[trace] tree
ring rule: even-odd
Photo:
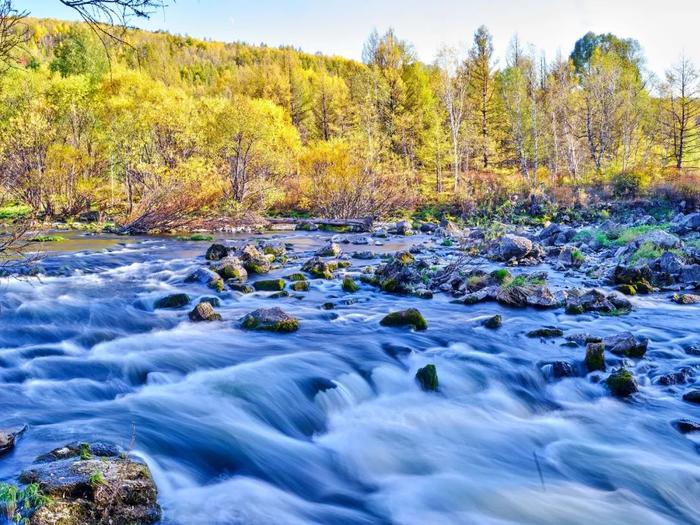
[[[281,190],[280,183],[293,172],[300,141],[297,130],[292,126],[282,108],[269,101],[237,96],[230,100],[221,99],[205,101],[202,135],[204,140],[204,148],[211,153],[218,162],[221,172],[225,174],[229,184],[229,198],[239,210],[258,210],[264,206],[272,191]]]
[[[700,127],[697,122],[700,117],[700,75],[691,61],[683,55],[679,62],[666,72],[666,84],[662,90],[665,97],[664,111],[662,120],[667,142],[668,157],[679,170],[687,165],[689,159],[700,151]]]
[[[12,0],[0,0],[0,72],[12,66],[15,62],[15,52],[26,40],[28,36],[26,29],[22,25],[22,20],[28,15],[28,11],[19,11],[13,7]]]
[[[459,176],[461,168],[461,144],[463,133],[463,124],[468,115],[467,102],[467,91],[469,84],[468,70],[465,66],[465,60],[460,58],[455,48],[445,47],[440,50],[436,64],[440,73],[440,97],[446,113],[452,148],[452,162],[454,185],[455,192],[459,185]],[[438,176],[437,191],[442,191],[441,181]]]
[[[474,108],[475,124],[479,138],[479,147],[483,170],[487,170],[490,165],[492,151],[491,138],[491,128],[494,118],[494,101],[495,85],[493,73],[493,48],[492,37],[486,26],[480,26],[474,34],[473,45],[469,54],[470,101]]]

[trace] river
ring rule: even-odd
[[[492,302],[465,306],[440,293],[432,300],[383,294],[365,284],[357,294],[344,294],[338,281],[311,280],[311,290],[300,298],[269,299],[266,294],[221,293],[221,323],[191,323],[188,310],[153,310],[155,299],[182,290],[194,298],[212,296],[211,290],[183,279],[203,262],[207,243],[158,238],[80,237],[61,252],[46,254],[38,279],[3,279],[0,285],[0,405],[3,427],[29,425],[12,453],[0,459],[0,479],[11,480],[38,455],[73,440],[107,440],[129,449],[148,464],[157,483],[164,524],[430,524],[625,524],[700,523],[699,437],[678,433],[670,423],[682,417],[700,417],[700,407],[681,401],[684,386],[660,387],[653,378],[684,366],[698,368],[700,358],[683,350],[700,343],[698,307],[674,305],[664,294],[632,298],[635,308],[628,316],[566,315],[563,310],[508,309]],[[582,361],[585,348],[564,346],[563,339],[540,340],[524,334],[545,325],[556,325],[569,334],[584,332],[605,336],[628,330],[651,339],[646,357],[629,363],[640,384],[640,392],[628,400],[616,399],[589,375],[553,381],[543,363],[553,360]],[[300,331],[290,334],[245,332],[236,323],[244,314],[262,307],[279,306],[300,319]],[[292,232],[268,236],[293,244],[300,261],[268,274],[272,277],[292,274],[329,235]],[[420,308],[430,327],[423,332],[379,326],[383,314],[408,307]],[[429,363],[437,365],[441,390],[424,393],[413,378],[417,369]],[[414,236],[371,249],[386,252],[415,243],[432,243],[429,237]],[[504,324],[497,332],[483,327],[480,321],[498,312]],[[571,284],[570,277],[554,274],[554,283]],[[369,263],[353,260],[352,273]],[[320,308],[328,300],[337,304],[333,311]]]

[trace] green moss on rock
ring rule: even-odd
[[[436,391],[439,386],[439,382],[436,368],[434,364],[429,364],[417,370],[415,377],[423,390],[428,391]]]
[[[624,368],[620,368],[612,373],[606,380],[606,384],[614,396],[619,397],[626,397],[638,391],[638,385],[631,372]]]
[[[360,288],[358,284],[354,281],[352,277],[348,276],[345,276],[342,282],[342,290],[348,293],[353,293],[357,292]]]
[[[285,281],[282,279],[271,279],[267,280],[262,280],[254,282],[253,285],[256,291],[280,291],[284,289],[285,285]]]
[[[190,299],[188,295],[183,293],[179,293],[175,294],[172,294],[161,298],[156,301],[153,308],[160,309],[167,309],[180,308],[185,306],[190,303]]]
[[[416,308],[411,308],[401,311],[393,312],[385,316],[379,323],[383,326],[410,326],[417,330],[423,330],[427,329],[427,322],[421,313]]]
[[[296,281],[291,284],[290,287],[293,291],[301,292],[302,291],[308,291],[309,289],[309,282],[305,280],[299,280],[301,281]]]
[[[596,371],[605,371],[606,368],[604,355],[605,347],[604,343],[588,343],[586,347],[586,352],[584,361],[586,368],[589,372]]]

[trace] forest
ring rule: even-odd
[[[556,206],[585,205],[606,199],[655,196],[696,200],[700,151],[700,82],[697,68],[681,55],[661,79],[646,70],[643,50],[635,40],[608,34],[583,34],[569,55],[546,58],[513,36],[506,57],[495,57],[490,30],[482,26],[474,33],[468,50],[445,46],[432,64],[419,61],[411,44],[391,30],[368,35],[361,62],[285,48],[208,41],[164,33],[127,29],[116,39],[104,39],[89,23],[27,18],[21,21],[27,40],[8,56],[0,77],[0,180],[3,215],[24,214],[47,221],[71,222],[82,217],[113,221],[132,232],[166,231],[194,225],[245,222],[259,216],[394,217],[422,210],[423,214],[446,212],[462,217],[506,213],[532,198]]]

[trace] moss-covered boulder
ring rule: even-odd
[[[324,246],[317,251],[315,255],[321,257],[337,257],[343,252],[340,246],[334,242],[328,241]]]
[[[288,259],[286,246],[282,243],[265,242],[260,244],[260,248],[264,255],[271,256],[273,257],[273,261],[280,263],[285,263]]]
[[[342,283],[342,288],[344,292],[351,293],[355,293],[360,289],[358,284],[354,280],[351,276],[344,276]]]
[[[72,443],[40,457],[31,466],[21,473],[19,481],[25,484],[36,484],[43,495],[47,496],[28,521],[29,525],[79,525],[108,523],[118,525],[145,525],[159,522],[162,513],[157,502],[157,489],[147,466],[123,453],[113,445],[100,443]]]
[[[427,322],[421,313],[416,308],[410,308],[405,310],[390,313],[383,318],[379,323],[383,326],[388,326],[392,327],[403,326],[410,326],[417,330],[423,330],[427,329]]]
[[[647,350],[648,344],[648,339],[643,337],[637,337],[629,332],[625,332],[604,338],[603,341],[606,350],[617,355],[626,357],[639,358],[643,357]]]
[[[306,276],[302,273],[297,272],[289,275],[285,277],[287,280],[295,282],[296,281],[304,281],[306,280]]]
[[[180,308],[186,306],[190,303],[190,298],[187,294],[181,293],[176,293],[161,298],[157,300],[154,304],[154,308],[159,309],[171,309]]]
[[[254,311],[248,314],[241,319],[241,327],[248,330],[260,330],[276,332],[292,332],[298,330],[299,326],[299,320],[288,314],[278,307],[272,308],[262,308]]]
[[[237,292],[244,294],[249,294],[254,292],[255,290],[251,285],[238,282],[230,282],[226,284],[228,284],[230,289]]]
[[[482,324],[487,328],[492,329],[496,329],[502,326],[502,316],[497,314],[484,320]]]
[[[282,279],[269,279],[267,280],[260,280],[253,283],[253,285],[256,291],[282,291],[285,287],[285,281]]]
[[[290,288],[294,291],[300,292],[304,291],[304,292],[309,290],[309,282],[305,280],[300,280],[302,281],[294,281],[290,286]]]
[[[438,377],[436,368],[434,364],[429,364],[416,371],[415,378],[423,390],[428,391],[435,391],[438,389],[439,385]]]
[[[333,272],[339,267],[336,261],[325,261],[319,257],[314,257],[305,262],[302,267],[302,271],[306,272],[317,278],[330,279],[333,277]]]
[[[402,294],[411,294],[420,286],[424,286],[425,271],[427,270],[427,266],[415,260],[414,256],[410,252],[404,251],[396,253],[385,265],[379,268],[376,274],[381,290],[389,293]]]
[[[617,397],[627,397],[638,391],[638,385],[632,373],[628,370],[624,368],[619,368],[611,373],[608,377],[605,382],[613,395]]]
[[[185,279],[185,282],[194,282],[207,285],[208,287],[220,292],[224,290],[224,280],[218,274],[207,268],[199,268]]]
[[[240,259],[247,272],[253,274],[261,274],[268,273],[271,268],[271,263],[267,256],[259,250],[256,246],[251,244],[247,245],[241,250]]]
[[[605,371],[606,367],[604,354],[605,350],[605,345],[602,343],[595,343],[591,342],[586,344],[586,352],[584,362],[586,368],[589,372],[598,371]]]
[[[210,302],[203,301],[198,304],[188,315],[190,319],[194,322],[214,321],[218,321],[222,319],[221,315],[215,312],[213,307]]]
[[[672,300],[678,304],[685,305],[700,304],[700,295],[680,293],[680,294],[677,293],[672,296]]]
[[[239,281],[246,281],[248,274],[241,261],[238,257],[232,256],[228,256],[220,261],[213,269],[225,280],[232,279]]]

